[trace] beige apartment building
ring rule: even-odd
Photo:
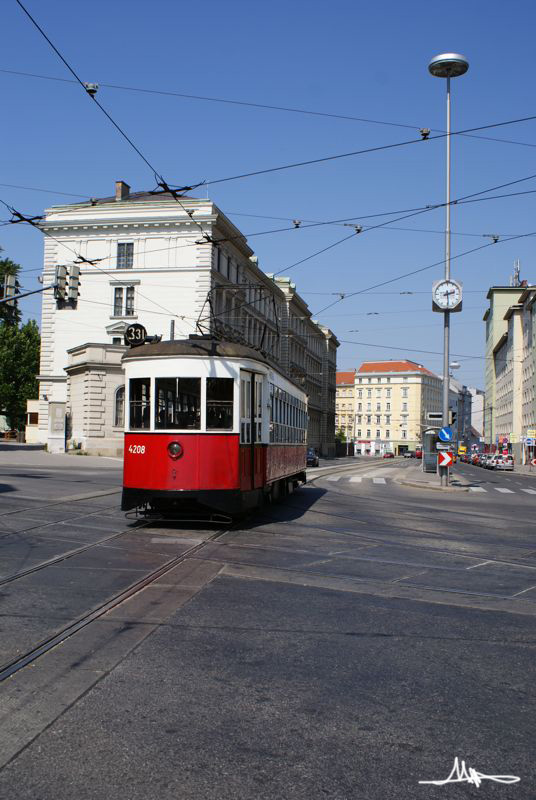
[[[518,463],[526,463],[536,456],[536,385],[536,286],[527,286],[524,281],[521,286],[491,287],[487,296],[490,304],[484,316],[486,324],[486,399],[484,412],[485,442],[490,449],[508,450]]]
[[[350,386],[352,372],[337,373],[337,403],[338,429],[351,431],[350,406],[352,402],[354,411],[353,438],[356,455],[380,455],[386,452],[397,454],[416,449],[422,444],[422,432],[428,427],[427,412],[441,410],[441,379],[422,365],[409,360],[364,362],[355,374],[353,394]]]
[[[355,403],[356,389],[355,384],[356,370],[340,371],[336,373],[336,397],[335,428],[336,432],[342,431],[345,437],[346,441],[353,441],[355,437]]]

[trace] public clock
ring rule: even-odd
[[[451,279],[443,279],[433,283],[432,294],[432,307],[434,311],[445,312],[445,311],[454,312],[462,311],[462,283]]]

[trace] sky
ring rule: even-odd
[[[247,236],[263,270],[290,275],[315,316],[339,337],[338,370],[356,369],[364,360],[412,359],[439,373],[442,367],[442,316],[431,311],[431,283],[443,276],[445,209],[435,209],[370,231],[366,228],[404,215],[400,212],[445,201],[445,138],[431,139],[368,153],[210,185],[211,181],[287,164],[420,139],[419,130],[445,131],[445,81],[429,75],[429,59],[441,52],[461,52],[471,63],[467,74],[452,81],[452,131],[458,131],[536,115],[533,87],[533,58],[536,6],[530,2],[500,3],[496,0],[451,1],[447,6],[417,1],[372,3],[275,0],[269,3],[207,0],[201,4],[161,0],[123,0],[24,2],[27,8],[84,82],[100,83],[97,98],[169,184],[182,185],[208,181],[191,196],[210,197]],[[64,195],[110,196],[116,180],[126,180],[134,191],[154,188],[153,173],[84,92],[14,0],[4,0],[0,82],[3,139],[0,199],[26,215],[39,215],[50,206],[78,200]],[[452,200],[535,174],[535,178],[479,196],[478,202],[452,206],[452,276],[464,284],[463,312],[452,316],[451,353],[461,365],[455,376],[467,385],[483,386],[485,298],[490,285],[508,285],[515,259],[520,259],[521,277],[535,283],[534,253],[536,220],[536,119],[452,137]],[[21,264],[24,290],[36,289],[43,256],[42,234],[26,224],[0,226],[2,254]],[[253,234],[287,226],[285,220],[331,221],[350,218],[364,230],[356,236],[342,224],[297,229],[259,236]],[[321,112],[309,114],[132,90],[153,90]],[[40,294],[21,301],[24,318],[40,318]],[[290,266],[331,245],[335,246],[295,267]],[[65,79],[61,81],[18,75],[14,72]],[[394,280],[400,275],[436,264],[412,276]],[[11,218],[4,206],[0,208],[0,223]],[[514,192],[529,193],[493,199],[484,198]]]

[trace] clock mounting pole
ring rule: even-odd
[[[469,66],[467,60],[461,55],[454,53],[444,53],[435,57],[428,65],[429,72],[436,77],[446,78],[447,121],[446,140],[446,226],[445,249],[445,281],[450,280],[450,201],[451,157],[451,109],[450,86],[451,77],[456,77],[464,74]],[[450,336],[450,310],[444,309],[444,316],[443,384],[442,419],[443,426],[447,426],[449,421],[449,358]],[[438,467],[442,486],[448,485],[449,472],[447,467]]]

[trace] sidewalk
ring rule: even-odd
[[[118,458],[95,456],[88,456],[65,454],[52,454],[35,445],[24,444],[13,442],[2,442],[0,446],[0,466],[29,466],[35,468],[66,468],[78,469],[82,468],[115,469],[122,469],[123,460]]]
[[[416,464],[412,464],[404,470],[403,477],[395,479],[396,482],[403,485],[413,486],[421,488],[436,489],[442,491],[468,491],[468,487],[472,485],[472,483],[456,471],[455,467],[450,470],[450,482],[449,487],[441,487],[439,476],[435,473],[427,473],[422,471],[422,464],[419,460]]]

